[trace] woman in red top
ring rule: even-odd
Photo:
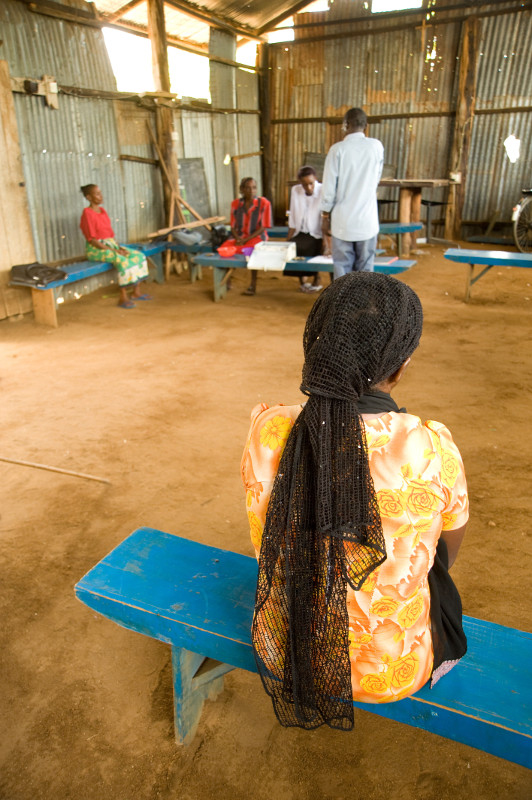
[[[247,177],[241,180],[240,187],[241,197],[233,201],[231,205],[231,231],[234,238],[225,244],[234,244],[239,248],[244,246],[251,247],[260,242],[267,239],[266,229],[272,226],[272,213],[270,201],[263,197],[256,198],[257,186],[256,181],[251,177]],[[257,275],[257,270],[251,270],[251,284],[243,294],[248,295],[254,295],[256,291]]]
[[[87,258],[92,261],[107,262],[113,263],[118,273],[119,293],[119,307],[130,309],[135,307],[133,300],[151,300],[150,296],[142,292],[141,285],[148,275],[148,269],[145,256],[139,251],[121,246],[116,241],[109,216],[101,205],[103,201],[102,192],[96,184],[89,184],[81,187],[81,191],[90,204],[82,213],[80,227],[87,241],[86,246]],[[130,299],[127,293],[127,286],[134,286]]]

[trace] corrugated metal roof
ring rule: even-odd
[[[238,0],[202,0],[202,2],[188,3],[190,10],[195,8],[204,13],[209,13],[215,17],[252,30],[257,31],[267,26],[271,21],[281,17],[289,17],[293,10],[301,6],[301,0],[294,2],[283,2],[279,0],[249,0],[243,3]],[[166,7],[166,16],[168,25],[167,32],[181,38],[189,38],[183,33],[181,19],[184,14],[171,18],[167,11],[171,9],[175,11],[175,7],[167,2]],[[125,4],[125,0],[95,0],[95,5],[103,15],[114,15]],[[137,21],[143,13],[136,8],[128,12],[124,17],[132,21]],[[175,4],[179,8],[179,1]],[[146,6],[144,2],[139,6]]]
[[[0,20],[1,34],[0,57],[8,62],[10,73],[13,77],[41,78],[43,74],[52,75],[61,85],[116,91],[116,82],[103,40],[103,35],[100,29],[61,21],[51,17],[33,13],[23,4],[12,0],[4,0],[0,4]]]
[[[187,14],[181,12],[165,4],[165,23],[167,34],[188,42],[192,44],[207,45],[209,40],[209,25]],[[120,16],[120,22],[130,22],[147,30],[148,20],[147,2],[141,2]],[[124,6],[125,2],[107,1],[100,0],[96,4],[99,11],[111,15]]]

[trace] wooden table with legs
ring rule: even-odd
[[[404,179],[386,178],[379,181],[379,186],[392,188],[395,187],[399,189],[399,223],[420,222],[420,217],[422,189],[427,188],[431,189],[449,186],[450,182],[448,179],[416,179],[412,178]],[[402,235],[401,248],[399,255],[407,256],[409,254],[412,242],[410,233],[406,233]]]

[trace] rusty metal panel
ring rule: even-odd
[[[303,124],[293,123],[272,126],[272,147],[274,154],[274,216],[277,221],[284,223],[289,202],[289,181],[295,180],[297,171],[304,163],[304,157],[306,152],[319,153],[325,153],[325,135],[326,124],[320,122]]]
[[[270,46],[269,51],[269,66],[270,100],[272,119],[286,118],[290,117],[291,87],[293,78],[292,73],[290,54],[287,48],[274,47]]]
[[[451,139],[452,121],[449,117],[429,117],[425,118],[414,118],[405,122],[408,130],[408,144],[407,159],[404,171],[400,176],[405,178],[427,176],[434,178],[446,178],[448,173],[448,144]]]
[[[512,209],[519,198],[522,187],[530,185],[532,172],[532,116],[518,111],[519,107],[532,105],[532,16],[529,11],[518,14],[505,14],[482,19],[479,54],[476,99],[476,115],[473,122],[463,219],[488,222],[497,212],[501,220],[510,221]],[[521,141],[521,157],[514,165],[509,161],[504,148],[504,141],[511,132]],[[482,110],[513,107],[516,112],[480,114]]]
[[[0,5],[0,24],[2,44],[2,56],[8,63],[11,76],[38,79],[44,74],[52,75],[60,85],[116,91],[116,82],[100,29],[63,21],[36,13],[32,13],[26,6],[13,0],[4,0]],[[87,5],[78,6],[86,9]]]
[[[532,115],[513,112],[505,114],[477,115],[474,120],[468,168],[466,197],[463,212],[463,219],[488,221],[497,210],[501,220],[510,220],[512,209],[520,197],[522,188],[530,187],[532,172],[532,150],[530,146],[532,139]],[[505,139],[512,131],[521,141],[521,158],[513,165],[506,155],[503,143]]]
[[[532,105],[532,15],[530,11],[517,14],[508,14],[482,19],[476,98],[476,110],[482,109]]]

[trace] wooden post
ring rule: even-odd
[[[259,77],[259,97],[260,119],[260,135],[261,149],[263,154],[262,165],[262,173],[263,195],[271,201],[273,200],[273,171],[271,137],[270,87],[269,72],[269,53],[267,44],[261,44],[258,49],[259,50],[257,58],[260,62],[261,70]]]
[[[232,156],[231,163],[233,180],[234,190],[234,196],[239,198],[239,186],[240,182],[239,171],[239,166],[238,159]]]
[[[155,91],[166,92],[170,93],[170,82],[168,62],[166,36],[164,12],[164,4],[163,0],[148,0],[148,33],[152,48],[152,69],[155,87]]]
[[[2,189],[0,196],[0,226],[1,236],[0,259],[0,319],[31,310],[31,301],[29,292],[22,288],[7,286],[9,271],[13,265],[36,262],[36,256],[30,219],[19,142],[16,116],[10,77],[7,61],[0,59],[0,182]]]
[[[467,180],[467,168],[476,100],[476,84],[478,57],[479,25],[479,17],[469,17],[463,22],[459,56],[459,68],[456,111],[453,140],[450,155],[450,173],[458,173],[459,181],[451,184],[446,212],[445,239],[461,239],[461,225]]]
[[[174,153],[173,134],[173,109],[169,107],[158,105],[155,112],[156,132],[158,147],[162,157],[164,175],[169,176],[169,180],[163,182],[165,209],[165,218],[169,220],[175,200],[172,196],[173,188],[178,189],[179,185],[179,180],[177,160]],[[170,93],[170,78],[169,73],[163,0],[148,0],[148,33],[152,49],[152,66],[155,88],[157,92]],[[183,221],[181,209],[178,207],[178,217]]]

